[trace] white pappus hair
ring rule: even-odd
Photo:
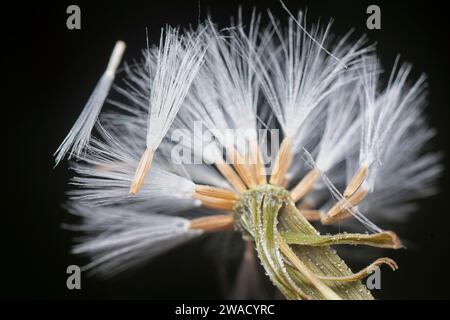
[[[69,159],[73,156],[79,156],[89,141],[92,130],[110,89],[115,77],[115,74],[125,49],[125,43],[119,40],[116,44],[112,53],[106,70],[99,81],[79,117],[64,140],[55,153],[55,161],[56,165],[62,160],[67,153],[69,153]]]
[[[83,270],[105,277],[112,277],[123,271],[140,265],[144,262],[176,246],[201,235],[203,231],[188,229],[189,221],[183,218],[138,212],[128,209],[112,207],[103,207],[91,208],[77,204],[69,207],[71,213],[82,218],[84,222],[80,225],[73,225],[66,227],[72,230],[85,232],[89,234],[89,238],[80,238],[81,242],[73,247],[73,253],[91,256],[92,261],[83,267]]]
[[[353,45],[348,45],[346,41],[350,34],[338,41],[332,41],[329,33],[330,23],[323,31],[318,24],[312,28],[311,35],[307,34],[297,27],[306,20],[300,12],[298,19],[289,18],[287,30],[283,30],[278,21],[271,15],[272,26],[276,36],[266,48],[264,60],[258,65],[262,82],[263,91],[285,135],[294,139],[293,144],[294,152],[299,152],[315,137],[314,133],[321,130],[323,125],[319,120],[325,106],[323,102],[335,91],[352,80],[355,76],[352,65],[357,63],[359,57],[372,49],[368,47],[363,47],[364,38],[362,38]],[[317,41],[331,49],[335,55],[332,56],[323,51],[322,47],[317,45]],[[336,61],[335,56],[339,57],[341,61]]]
[[[205,49],[201,44],[201,38],[198,36],[188,36],[180,41],[178,31],[169,27],[166,30],[165,38],[161,36],[160,48],[156,58],[155,74],[152,83],[149,106],[146,141],[147,147],[156,150],[167,132],[184,100],[187,94],[189,87],[202,63]]]
[[[118,139],[101,127],[97,130],[103,133],[104,141],[93,138],[85,154],[79,157],[80,162],[72,162],[72,169],[78,174],[72,180],[72,184],[78,187],[70,192],[72,200],[81,202],[90,207],[117,204],[132,204],[141,208],[158,212],[173,211],[196,207],[198,204],[191,198],[195,188],[194,183],[189,179],[165,170],[155,163],[153,168],[149,173],[149,177],[142,186],[141,192],[135,195],[130,195],[128,191],[138,159],[135,155],[130,154],[126,147],[122,145]]]
[[[380,89],[380,67],[375,57],[364,58],[362,80],[364,90],[361,97],[362,119],[359,159],[359,165],[364,165],[371,168],[364,183],[367,189],[373,190],[376,183],[384,183],[377,178],[379,169],[383,166],[388,166],[391,161],[397,162],[399,157],[412,164],[415,157],[408,159],[396,151],[411,138],[414,131],[425,126],[421,116],[425,103],[425,79],[423,75],[417,80],[411,84],[407,83],[410,77],[411,65],[405,63],[398,68],[398,57],[385,90]]]

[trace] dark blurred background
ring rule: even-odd
[[[263,12],[268,8],[282,19],[286,14],[277,0],[255,1],[169,0],[160,2],[127,0],[121,2],[103,1],[60,1],[52,3],[26,4],[17,3],[11,7],[2,9],[2,70],[6,70],[2,92],[2,135],[5,184],[3,188],[2,214],[1,293],[3,298],[223,298],[224,290],[218,265],[233,265],[227,257],[229,249],[212,250],[209,239],[198,241],[168,253],[139,270],[117,279],[105,281],[82,276],[82,290],[69,291],[66,287],[66,267],[72,264],[82,264],[86,261],[69,255],[72,235],[59,226],[71,219],[62,207],[70,174],[65,163],[54,169],[52,156],[77,117],[103,71],[115,41],[122,38],[127,44],[126,61],[140,56],[140,49],[146,46],[145,27],[149,28],[150,42],[158,42],[160,30],[165,24],[188,26],[210,14],[221,25],[226,25],[241,4],[247,18],[254,6]],[[425,72],[428,76],[430,89],[428,114],[430,123],[439,131],[432,148],[447,152],[449,140],[449,30],[447,12],[442,2],[431,1],[414,4],[409,1],[284,1],[292,11],[307,8],[310,22],[320,17],[324,21],[335,18],[333,33],[342,34],[354,27],[356,36],[366,33],[371,41],[378,43],[378,51],[385,66],[390,67],[399,52],[403,61],[413,62],[416,75]],[[408,250],[386,251],[380,253],[395,259],[401,268],[396,272],[382,269],[382,289],[374,292],[375,297],[382,299],[450,298],[450,277],[447,273],[449,258],[450,214],[446,201],[450,199],[448,177],[446,172],[440,182],[440,194],[420,202],[420,208],[406,224],[383,224],[382,228],[395,230],[408,244]],[[366,7],[375,3],[381,7],[382,30],[366,30]],[[67,30],[66,25],[66,9],[72,3],[81,7],[82,30]],[[350,264],[355,270],[366,266],[362,260]]]

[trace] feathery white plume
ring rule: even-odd
[[[146,149],[137,167],[130,189],[130,193],[137,194],[142,185],[153,160],[153,155],[167,132],[183,102],[188,90],[198,71],[203,61],[205,49],[201,42],[201,38],[198,36],[189,35],[179,40],[178,30],[167,27],[165,33],[165,39],[162,34],[158,55],[156,57],[155,75],[152,83],[148,109],[146,144]]]
[[[376,174],[373,190],[359,206],[362,211],[366,212],[373,219],[381,220],[384,219],[390,219],[394,220],[404,219],[404,215],[410,212],[416,207],[410,201],[420,198],[427,197],[436,193],[437,189],[435,184],[443,169],[442,165],[440,164],[441,154],[434,152],[423,152],[426,145],[435,134],[434,130],[427,128],[425,121],[421,118],[416,118],[414,122],[409,124],[407,128],[401,129],[403,132],[393,136],[389,141],[389,145],[382,150],[382,161],[376,170]],[[421,103],[419,98],[416,102]],[[399,128],[403,125],[398,123]]]
[[[66,137],[55,153],[55,161],[56,165],[62,160],[67,153],[69,153],[69,159],[73,156],[79,156],[90,140],[92,130],[110,89],[115,77],[115,74],[125,49],[125,43],[121,41],[118,41],[115,46],[111,56],[106,70],[97,84],[87,103],[84,107],[82,112]]]
[[[264,59],[258,66],[259,73],[261,78],[263,91],[285,135],[293,139],[293,152],[298,153],[311,141],[312,133],[316,132],[321,129],[322,124],[318,121],[324,106],[324,100],[334,91],[353,79],[345,74],[353,70],[346,70],[345,65],[351,66],[358,61],[359,56],[371,50],[371,47],[363,48],[364,41],[363,37],[353,45],[347,45],[347,39],[349,34],[338,42],[330,40],[329,32],[330,24],[323,30],[316,26],[312,27],[311,32],[307,34],[301,30],[293,19],[289,19],[287,30],[283,31],[276,19],[271,15],[272,25],[276,36],[266,49]],[[322,47],[318,46],[317,42],[325,44],[333,51],[335,55],[341,57],[341,62],[337,62],[334,58],[323,51]],[[300,13],[297,21],[304,22],[304,17]]]
[[[160,49],[157,57],[155,74],[152,86],[149,104],[146,141],[147,147],[156,150],[174,119],[186,96],[189,88],[197,73],[203,61],[205,49],[199,36],[193,37],[191,36],[181,40],[179,38],[178,31],[167,27],[165,38],[161,37]]]
[[[198,206],[196,201],[191,198],[195,190],[195,184],[190,180],[162,169],[156,164],[149,174],[151,178],[145,181],[138,195],[129,195],[128,188],[133,178],[134,170],[138,161],[136,155],[130,154],[126,147],[122,146],[118,139],[101,127],[97,130],[102,133],[105,141],[93,138],[85,154],[79,157],[80,161],[72,164],[72,168],[78,175],[72,179],[72,184],[80,187],[70,192],[73,200],[79,201],[89,206],[100,206],[116,204],[132,204],[143,209],[161,212],[167,211],[178,211]]]
[[[221,148],[236,148],[245,155],[247,143],[252,139],[256,139],[258,122],[257,113],[259,90],[259,85],[254,68],[257,53],[255,48],[258,40],[259,23],[260,17],[253,13],[248,30],[244,28],[241,15],[239,15],[238,23],[222,31],[218,30],[210,19],[203,35],[204,40],[208,47],[205,58],[205,63],[194,82],[186,100],[186,107],[182,109],[176,120],[177,127],[184,128],[192,127],[194,122],[201,122],[209,134],[216,139],[216,143],[210,144],[208,150],[192,150],[195,155],[201,152],[208,163],[216,163],[222,160],[223,155]],[[194,134],[194,140],[192,144],[194,148],[201,138]]]
[[[397,71],[398,57],[389,80],[388,85],[384,91],[380,90],[379,72],[380,68],[374,57],[369,57],[364,60],[363,79],[364,90],[362,96],[362,132],[359,159],[359,166],[365,166],[370,168],[368,175],[364,182],[364,186],[368,191],[373,190],[377,175],[380,166],[386,165],[395,157],[404,156],[396,152],[387,152],[400,146],[406,137],[405,133],[418,121],[424,105],[425,77],[421,76],[412,86],[407,83],[412,66],[405,64],[401,65]],[[416,160],[403,157],[407,162]],[[356,169],[348,174],[353,174]]]
[[[439,154],[423,153],[423,147],[431,138],[434,134],[433,130],[428,129],[422,115],[425,102],[425,80],[423,76],[412,84],[408,83],[411,66],[404,63],[397,71],[398,58],[395,64],[386,89],[380,91],[380,67],[375,57],[369,56],[364,59],[363,64],[361,81],[363,88],[360,99],[361,109],[361,133],[359,154],[354,155],[350,153],[347,159],[347,188],[343,195],[335,189],[335,197],[341,202],[348,203],[351,196],[355,194],[357,190],[364,201],[358,200],[358,207],[348,205],[349,210],[354,216],[363,218],[361,211],[375,218],[387,214],[391,215],[396,210],[397,220],[400,215],[410,210],[412,206],[407,202],[412,199],[431,194],[434,190],[433,184],[442,170],[439,164]],[[348,188],[354,181],[358,181],[356,188]]]
[[[73,253],[87,255],[93,260],[82,269],[106,277],[111,277],[131,268],[137,267],[150,259],[202,234],[201,230],[189,229],[189,220],[183,218],[170,216],[163,216],[150,213],[142,213],[118,207],[91,208],[79,205],[71,205],[70,212],[83,218],[83,223],[78,226],[70,226],[66,228],[87,233],[81,240],[83,241],[73,247]]]

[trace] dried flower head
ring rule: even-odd
[[[241,270],[250,273],[256,256],[273,283],[287,299],[371,299],[372,295],[360,281],[377,266],[386,264],[395,271],[397,264],[389,258],[381,258],[354,274],[331,246],[344,244],[363,245],[396,249],[402,246],[395,232],[382,230],[376,223],[403,218],[412,208],[410,200],[435,193],[434,183],[441,171],[439,154],[424,151],[424,147],[435,133],[428,128],[423,114],[425,103],[425,80],[423,76],[413,82],[410,75],[411,66],[397,62],[385,87],[380,79],[382,69],[377,59],[374,46],[367,45],[364,37],[354,42],[350,42],[350,33],[341,38],[330,35],[330,23],[324,28],[317,23],[308,29],[301,11],[296,18],[290,14],[286,27],[269,13],[269,25],[261,26],[261,16],[254,13],[246,27],[241,16],[227,28],[220,29],[209,19],[195,30],[164,29],[158,46],[147,46],[140,61],[123,67],[122,83],[116,89],[122,97],[101,111],[110,89],[125,46],[118,42],[106,71],[71,131],[56,153],[57,164],[67,153],[72,158],[71,167],[74,172],[69,208],[71,213],[82,217],[82,224],[69,228],[87,233],[73,249],[74,254],[87,254],[92,260],[83,269],[109,278],[140,264],[180,244],[203,235],[230,230],[241,233],[247,244]],[[317,230],[321,224],[331,225],[357,219],[370,233],[342,233],[322,235]]]

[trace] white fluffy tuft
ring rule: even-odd
[[[263,91],[285,135],[294,139],[293,144],[294,152],[298,153],[305,147],[314,135],[323,125],[320,120],[325,105],[324,101],[335,91],[352,80],[355,75],[351,66],[357,62],[360,56],[372,49],[363,47],[364,42],[363,38],[352,45],[347,44],[348,35],[339,41],[332,41],[329,31],[330,23],[324,30],[315,25],[308,34],[299,29],[295,21],[290,17],[286,31],[282,29],[279,22],[271,14],[272,26],[275,36],[266,48],[264,58],[257,67],[261,78]],[[317,42],[329,47],[336,56],[340,57],[340,63],[326,52]],[[300,13],[297,20],[300,24],[305,22],[304,16]],[[350,68],[345,68],[346,64]]]
[[[198,71],[203,61],[203,57],[205,53],[205,49],[199,36],[188,36],[179,40],[178,31],[171,28],[167,28],[165,34],[165,39],[161,34],[161,40],[159,50],[156,59],[155,73],[151,90],[147,126],[146,144],[149,149],[156,150],[167,132],[183,102],[188,90]]]
[[[118,41],[115,46],[106,70],[99,81],[80,115],[64,140],[55,153],[55,160],[56,166],[69,152],[69,159],[75,156],[79,156],[90,140],[92,130],[99,114],[108,94],[115,77],[115,74],[125,49],[125,43],[121,41]]]
[[[86,234],[81,240],[83,241],[73,247],[73,253],[89,256],[92,261],[83,267],[83,270],[106,277],[111,277],[131,268],[137,267],[150,259],[202,234],[200,230],[189,230],[189,221],[183,218],[136,212],[118,207],[91,208],[74,204],[70,209],[73,214],[83,218],[83,223],[78,226],[68,226],[67,228],[77,231],[81,231]]]

